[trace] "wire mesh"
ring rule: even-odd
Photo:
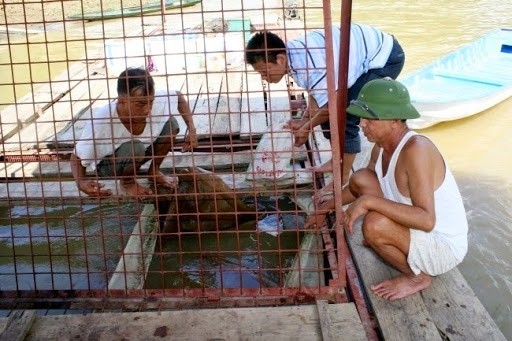
[[[145,298],[144,306],[152,304],[148,297],[158,299],[159,305],[251,305],[305,302],[322,296],[337,301],[346,300],[343,261],[333,227],[304,228],[305,217],[315,208],[311,198],[321,188],[310,168],[331,158],[331,146],[318,128],[310,136],[306,147],[293,147],[293,136],[283,124],[301,116],[309,98],[305,90],[298,87],[287,74],[276,84],[265,82],[244,60],[244,46],[254,33],[264,29],[275,32],[286,41],[322,25],[308,23],[308,13],[320,13],[323,7],[307,1],[249,1],[191,0],[159,2],[138,0],[106,1],[26,1],[6,0],[2,2],[0,42],[0,124],[2,148],[0,158],[2,197],[0,201],[0,288],[4,304],[69,300],[99,307],[125,299]],[[134,74],[124,79],[128,89],[120,91],[120,72],[138,68],[147,71],[142,78]],[[122,146],[130,152],[129,156],[118,152]],[[123,161],[125,168],[115,167]],[[134,154],[141,145],[142,153]]]

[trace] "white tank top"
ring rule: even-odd
[[[445,162],[445,177],[443,182],[434,194],[436,219],[436,224],[431,233],[435,233],[448,243],[457,260],[461,261],[467,252],[467,244],[468,224],[462,198],[454,177]],[[401,194],[397,187],[395,179],[395,170],[397,161],[403,147],[410,138],[417,134],[410,130],[402,139],[395,150],[390,160],[387,172],[383,177],[382,157],[383,151],[381,148],[376,164],[376,173],[385,198],[403,204],[412,205],[411,199]]]

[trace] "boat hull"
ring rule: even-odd
[[[111,19],[127,17],[139,16],[146,13],[155,12],[161,10],[161,2],[156,2],[142,6],[134,6],[123,8],[119,10],[109,10],[75,14],[68,17],[70,19],[78,19],[90,21]],[[173,9],[192,6],[198,4],[202,2],[202,0],[167,0],[165,8],[169,10]]]
[[[461,119],[481,112],[499,103],[512,96],[512,41],[512,29],[499,29],[493,31],[472,43],[461,48],[447,55],[419,70],[399,79],[409,90],[412,102],[420,113],[421,117],[413,120],[408,120],[409,127],[413,129],[424,129],[441,122]]]

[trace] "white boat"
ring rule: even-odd
[[[501,28],[493,31],[471,43],[443,57],[419,70],[399,79],[409,90],[412,102],[421,115],[418,119],[408,120],[409,127],[413,129],[423,129],[444,121],[454,120],[470,116],[481,112],[499,103],[512,96],[512,28]]]

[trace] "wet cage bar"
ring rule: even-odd
[[[102,1],[4,1],[0,41],[0,111],[1,126],[0,175],[0,292],[2,309],[63,305],[93,309],[147,309],[177,307],[222,307],[297,304],[326,299],[332,302],[363,301],[346,280],[357,280],[341,228],[342,202],[322,227],[304,227],[308,215],[315,210],[314,197],[325,183],[341,176],[339,166],[321,178],[310,169],[333,158],[335,166],[340,164],[340,145],[331,145],[317,126],[304,145],[296,147],[286,123],[301,116],[309,98],[305,89],[299,88],[287,74],[278,83],[268,83],[244,60],[244,48],[249,39],[260,30],[272,30],[285,41],[330,24],[330,0],[313,5],[305,0],[245,1],[181,1],[179,6],[156,7],[152,1],[128,0],[117,3]],[[156,172],[150,160],[131,157],[133,172],[99,175],[98,148],[78,162],[85,167],[86,179],[98,184],[111,195],[99,198],[79,190],[73,174],[73,157],[80,147],[98,143],[113,149],[123,141],[135,149],[134,138],[154,154],[158,146],[151,142],[159,136],[170,137],[165,155],[160,157],[162,173],[173,177],[174,187]],[[126,68],[147,70],[154,82],[154,98],[146,100],[161,109],[130,139],[121,140],[99,132],[137,128],[119,118],[118,77]],[[178,124],[162,136],[163,125],[171,114]],[[134,198],[132,179],[150,191]],[[336,96],[332,74],[328,70],[329,98]],[[92,118],[99,108],[108,114],[91,126]],[[338,139],[338,122],[334,116],[330,124],[334,139]],[[192,124],[182,112],[183,98],[190,109]],[[327,69],[333,71],[333,61],[328,59]],[[149,132],[148,141],[136,138]],[[188,149],[195,135],[198,144]],[[340,182],[336,182],[335,193],[341,192]],[[322,20],[310,20],[313,13]]]

